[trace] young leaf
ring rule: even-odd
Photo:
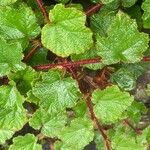
[[[97,117],[101,119],[102,122],[107,123],[112,123],[117,121],[117,120],[121,118],[122,113],[132,104],[133,100],[134,100],[132,96],[129,95],[129,93],[120,91],[118,87],[116,86],[113,86],[109,87],[104,90],[99,90],[99,89],[94,91],[92,95],[92,100],[95,105],[94,106],[94,112],[95,112]]]
[[[38,139],[32,134],[27,134],[24,136],[19,136],[13,139],[13,143],[9,148],[9,150],[42,150],[42,146],[38,144],[37,145],[37,141]]]
[[[142,16],[144,23],[144,27],[146,28],[150,28],[150,1],[149,0],[145,0],[142,5],[142,9],[144,10],[143,18]]]
[[[0,72],[0,76],[2,76],[6,75],[11,71],[15,71],[20,70],[24,68],[23,63],[21,61],[23,57],[22,50],[22,49],[21,45],[17,42],[14,43],[10,42],[12,43],[8,43],[2,38],[0,38],[0,69],[1,67]]]
[[[80,97],[79,89],[78,88],[77,83],[73,79],[69,77],[65,78],[62,78],[62,72],[58,70],[50,70],[49,72],[45,73],[43,73],[42,80],[42,81],[36,83],[32,91],[35,96],[40,99],[40,106],[43,107],[51,112],[52,111],[59,111],[69,107],[69,108],[75,106],[77,101]]]
[[[105,37],[97,36],[97,43],[98,55],[102,57],[102,61],[103,63],[108,65],[113,64],[120,62],[129,63],[134,63],[140,61],[143,57],[143,51],[144,53],[147,49],[148,45],[149,38],[148,40],[148,35],[144,33],[140,33],[137,29],[137,25],[135,21],[131,19],[125,14],[119,11],[108,30],[108,37]]]
[[[18,0],[0,0],[0,6],[4,6],[12,4],[16,2]]]
[[[71,123],[69,127],[64,128],[60,134],[59,138],[61,139],[63,143],[61,147],[61,149],[67,149],[72,150],[70,149],[78,150],[83,149],[87,144],[93,140],[94,134],[93,129],[93,125],[91,121],[87,119],[75,118],[77,119],[74,119]]]
[[[49,16],[51,23],[44,26],[42,30],[42,42],[45,47],[49,49],[54,53],[59,56],[66,57],[72,54],[78,54],[83,53],[92,46],[93,41],[92,38],[92,33],[85,25],[86,17],[84,13],[72,7],[70,8],[65,8],[64,5],[60,4],[58,4],[51,10],[50,11]]]
[[[1,7],[0,10],[0,36],[1,36],[7,40],[11,40],[20,42],[24,48],[26,47],[28,42],[29,42],[29,39],[32,39],[36,37],[40,32],[40,28],[36,22],[36,18],[31,8],[26,6],[27,5],[22,5],[17,8],[9,7],[10,6],[5,7]]]
[[[62,129],[65,125],[67,120],[67,117],[64,112],[54,113],[48,113],[43,109],[38,109],[34,114],[32,118],[30,120],[30,126],[34,128],[35,129],[39,129],[37,130],[41,129],[41,134],[42,132],[45,136],[52,137],[57,137],[60,133]]]

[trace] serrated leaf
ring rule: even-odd
[[[143,57],[143,51],[144,53],[147,49],[149,40],[147,34],[143,33],[140,33],[137,29],[137,25],[135,21],[131,19],[125,14],[119,11],[108,30],[108,37],[105,37],[97,36],[97,44],[96,44],[98,52],[98,55],[102,57],[102,61],[103,63],[108,65],[118,63],[118,62],[131,63],[139,62]]]
[[[0,0],[0,6],[5,6],[15,3],[17,0]]]
[[[142,115],[146,113],[147,111],[147,109],[144,104],[139,102],[133,101],[132,105],[131,105],[125,113],[126,114],[126,118],[128,118],[132,124],[137,124],[141,119]]]
[[[135,136],[131,136],[130,132],[129,134],[130,131],[126,132],[125,131],[121,129],[120,131],[120,129],[116,131],[114,136],[112,136],[111,141],[113,149],[118,150],[147,150],[147,145],[146,147],[145,139],[142,138],[141,140],[140,137],[137,136],[135,139]]]
[[[4,144],[6,139],[10,139],[13,135],[14,133],[15,132],[8,129],[0,129],[0,135],[1,139],[0,137],[0,143],[3,144]]]
[[[13,143],[9,148],[9,150],[42,150],[42,145],[37,144],[38,138],[37,140],[37,136],[36,138],[33,134],[27,134],[24,136],[19,136],[13,139]]]
[[[102,36],[107,36],[107,31],[112,22],[115,17],[116,12],[113,10],[108,9],[106,4],[105,6],[103,6],[97,14],[95,14],[92,16],[90,22],[91,20],[90,25],[93,32],[97,33]]]
[[[6,75],[11,71],[15,71],[23,69],[24,67],[23,63],[21,61],[23,57],[22,51],[22,47],[21,46],[18,42],[12,43],[8,43],[2,38],[0,38],[0,69],[1,67],[0,72],[0,76],[2,76]]]
[[[96,48],[91,48],[91,49],[82,54],[74,55],[71,56],[72,60],[79,60],[86,59],[90,59],[98,57],[96,52]],[[84,65],[84,66],[92,70],[96,70],[100,69],[104,67],[104,66],[101,62],[99,63]]]
[[[132,104],[133,100],[134,100],[132,96],[129,95],[129,93],[120,91],[118,87],[116,86],[113,86],[109,87],[104,90],[99,90],[99,89],[94,91],[92,95],[92,101],[95,105],[94,106],[94,111],[97,117],[101,119],[102,122],[107,123],[111,123],[115,122],[120,119],[123,112]]]
[[[37,75],[39,74],[32,69],[33,68],[27,67],[23,70],[19,71],[18,72],[9,74],[9,79],[15,81],[13,82],[17,83],[17,87],[20,93],[24,95],[26,95],[27,92],[32,89],[33,82],[37,79],[39,75]]]
[[[129,91],[135,88],[136,84],[136,81],[139,76],[142,75],[143,71],[144,73],[144,68],[139,64],[127,64],[129,65],[125,65],[123,66],[114,73],[111,76],[111,81],[118,84],[119,87],[127,91]]]
[[[22,5],[17,8],[9,7],[10,6],[5,7],[1,7],[0,10],[0,36],[1,36],[7,40],[10,41],[17,41],[21,43],[24,48],[26,47],[30,39],[32,39],[36,37],[40,32],[40,28],[36,22],[36,18],[31,8],[24,5]]]
[[[22,128],[23,126],[27,121],[26,112],[22,105],[24,101],[24,99],[17,90],[15,86],[11,85],[7,86],[0,86],[0,95],[1,99],[0,104],[0,134],[6,133],[5,137],[4,135],[0,136],[3,138],[0,140],[3,144],[6,139],[11,137],[13,133],[14,133]]]
[[[63,146],[62,144],[61,149],[65,149],[70,150],[71,148],[75,150],[79,150],[82,149],[92,141],[94,136],[93,127],[92,122],[90,120],[86,119],[85,119],[78,118],[74,119],[71,123],[69,127],[64,128],[60,134],[60,136],[59,136],[63,143]]]
[[[145,0],[142,5],[142,9],[144,10],[143,18],[142,16],[144,23],[144,27],[146,28],[150,28],[150,1],[149,0]]]
[[[104,4],[111,6],[110,8],[113,8],[113,10],[118,8],[120,6],[118,5],[125,7],[129,7],[133,6],[136,2],[138,0],[91,0],[92,2],[97,3],[102,2]]]
[[[42,80],[42,81],[36,83],[34,87],[33,88],[32,92],[36,97],[40,99],[40,106],[44,108],[49,110],[50,112],[53,111],[63,110],[66,108],[75,106],[77,101],[80,97],[80,95],[78,87],[76,81],[69,77],[65,78],[62,77],[62,72],[58,70],[50,70],[49,72],[45,73],[43,73]]]
[[[37,130],[41,129],[41,133],[45,135],[45,136],[52,137],[57,137],[61,131],[64,126],[65,126],[67,119],[67,117],[64,112],[61,112],[52,114],[48,113],[43,109],[38,109],[33,115],[29,122],[31,127],[35,128],[33,129],[39,129]]]
[[[50,11],[49,16],[51,23],[44,26],[42,30],[42,42],[45,47],[49,49],[54,53],[59,56],[66,57],[72,54],[78,54],[83,53],[92,46],[93,41],[92,38],[92,33],[85,25],[86,17],[84,13],[72,7],[70,8],[65,8],[64,5],[60,4],[58,4],[51,10]]]

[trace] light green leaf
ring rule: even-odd
[[[57,2],[62,3],[64,4],[69,2],[71,0],[56,0]]]
[[[19,136],[13,139],[13,143],[10,147],[9,150],[42,150],[42,145],[37,144],[37,140],[39,140],[32,134],[27,134],[24,136]]]
[[[5,7],[1,7],[0,10],[0,36],[1,36],[7,40],[9,41],[11,40],[20,42],[24,48],[26,47],[29,40],[35,38],[40,32],[40,28],[36,22],[36,18],[31,8],[24,5],[22,5],[17,8],[9,7],[10,6]]]
[[[148,35],[144,33],[140,33],[137,29],[137,25],[135,21],[131,19],[125,14],[119,11],[108,30],[108,37],[105,37],[97,36],[97,44],[96,44],[98,52],[98,55],[102,57],[102,62],[107,65],[112,64],[119,63],[117,62],[132,63],[139,62],[143,57],[143,51],[144,53],[147,49],[148,45],[149,38],[148,40]]]
[[[116,86],[112,86],[110,87],[109,87],[104,90],[99,90],[99,89],[94,91],[92,95],[92,100],[95,105],[94,106],[94,112],[95,112],[97,117],[101,119],[102,122],[107,123],[111,123],[115,122],[120,119],[123,112],[132,104],[133,100],[134,100],[132,96],[129,95],[129,93],[120,91],[118,87]]]
[[[0,142],[4,143],[4,141],[8,138],[10,138],[13,134],[14,133],[22,128],[27,121],[26,112],[22,105],[25,100],[20,94],[17,90],[15,86],[11,85],[7,85],[9,86],[0,86],[0,99],[1,97],[0,106],[0,134],[6,133],[6,135],[2,135],[1,137],[3,137]]]
[[[130,132],[129,134],[130,131],[126,132],[125,129],[123,130],[117,130],[115,134],[111,139],[112,147],[115,150],[147,150],[147,146],[146,145],[145,140],[144,138],[140,139],[141,138],[137,136],[135,139],[135,136],[131,136]]]
[[[149,0],[145,0],[142,5],[142,9],[144,10],[143,18],[142,16],[144,23],[144,27],[146,28],[150,28],[150,1]]]
[[[62,149],[71,150],[71,148],[75,150],[80,150],[82,149],[92,141],[94,136],[93,127],[93,125],[91,121],[87,119],[75,118],[77,119],[74,119],[71,123],[69,127],[64,128],[62,132],[60,134],[60,139],[62,140],[63,144],[61,148]]]
[[[4,39],[0,38],[0,68],[3,68],[1,69],[0,70],[0,76],[2,76],[6,75],[11,71],[15,71],[23,69],[24,67],[23,63],[21,61],[23,57],[22,51],[22,47],[21,46],[18,42],[12,43],[7,43]]]
[[[81,11],[77,10],[77,9],[72,7],[70,8],[65,8],[64,5],[60,4],[58,4],[51,10],[50,11],[49,16],[51,23],[44,26],[42,30],[42,42],[45,47],[49,49],[54,53],[59,56],[66,57],[72,54],[78,54],[83,53],[92,46],[93,42],[92,37],[92,33],[85,25],[86,18],[85,14]]]
[[[44,108],[49,110],[50,112],[53,111],[63,110],[66,108],[75,106],[77,101],[80,97],[80,95],[78,87],[76,81],[69,77],[65,78],[62,77],[62,72],[58,70],[50,70],[49,72],[45,73],[43,73],[42,80],[42,81],[37,82],[33,88],[33,90],[32,91],[35,96],[40,99],[40,106]]]
[[[62,129],[65,125],[67,121],[67,117],[64,112],[61,112],[54,114],[47,113],[44,109],[38,109],[33,115],[29,122],[31,127],[35,128],[33,129],[39,129],[37,130],[41,129],[41,134],[42,132],[45,136],[52,137],[57,137],[60,133]]]
[[[15,132],[8,129],[1,129],[0,127],[0,135],[1,139],[0,137],[0,143],[3,144],[4,144],[6,139],[10,139],[13,135],[14,133]]]
[[[18,0],[0,0],[0,6],[4,6],[12,4],[16,2]]]
[[[30,67],[26,67],[24,70],[18,71],[19,72],[9,74],[9,79],[12,80],[17,83],[17,87],[20,93],[26,95],[27,92],[32,89],[33,82],[38,78],[38,73],[35,71]]]

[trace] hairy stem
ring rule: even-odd
[[[42,0],[36,0],[37,3],[45,19],[45,20],[47,23],[50,22],[47,11],[46,10],[44,6],[43,7],[43,3]]]
[[[99,10],[99,9],[104,5],[99,3],[89,8],[85,11],[86,16],[90,16]]]
[[[63,68],[74,67],[78,67],[82,65],[89,64],[100,63],[101,62],[100,58],[95,58],[93,59],[87,59],[71,62],[67,62],[55,64],[50,64],[42,65],[34,66],[33,68],[36,70],[48,70],[52,68],[61,67],[61,68],[65,67]]]

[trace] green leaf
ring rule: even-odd
[[[143,114],[146,114],[147,110],[144,104],[136,101],[133,101],[132,105],[131,105],[125,113],[126,113],[126,118],[129,118],[130,122],[133,122],[131,123],[137,125],[141,119]]]
[[[99,119],[101,119],[102,122],[107,123],[111,123],[115,122],[119,119],[120,119],[123,112],[132,104],[133,100],[134,100],[132,96],[129,95],[129,93],[120,91],[118,87],[116,86],[112,86],[110,87],[109,87],[104,90],[99,90],[99,89],[94,91],[92,95],[92,100],[95,105],[94,106],[94,111]]]
[[[83,53],[92,46],[93,42],[92,37],[92,33],[85,25],[86,18],[85,14],[82,13],[84,12],[77,10],[78,9],[72,7],[70,8],[65,8],[64,5],[60,4],[58,4],[51,10],[50,11],[49,16],[51,23],[44,26],[42,30],[42,42],[45,47],[49,49],[54,53],[59,56],[66,57],[72,54],[78,54]]]
[[[65,125],[67,120],[67,117],[64,112],[60,112],[56,114],[57,113],[52,114],[54,113],[48,113],[43,109],[38,109],[33,115],[29,122],[31,127],[35,128],[33,129],[39,129],[37,130],[41,129],[41,134],[42,132],[45,136],[52,137],[57,137],[60,133],[62,129]]]
[[[16,2],[18,0],[0,0],[0,6],[4,6],[12,4]]]
[[[106,5],[102,7],[98,13],[93,15],[91,18],[91,20],[90,25],[93,32],[97,33],[102,36],[107,36],[107,33],[108,29],[112,22],[115,17],[116,12],[113,10],[108,9],[107,6],[108,5]]]
[[[27,67],[23,70],[19,71],[15,73],[11,73],[9,76],[9,79],[12,80],[17,83],[17,87],[20,93],[24,95],[26,95],[27,92],[32,89],[33,81],[35,81],[38,77],[38,73],[33,70],[32,68],[28,67]]]
[[[119,69],[114,73],[111,76],[111,81],[118,84],[119,87],[127,91],[129,91],[135,88],[136,84],[136,81],[139,76],[142,75],[143,71],[144,73],[144,68],[139,64],[127,64],[129,65],[125,65]]]
[[[149,0],[145,0],[142,5],[142,9],[144,10],[143,18],[142,16],[144,23],[144,28],[150,28],[150,1]]]
[[[146,145],[145,140],[144,138],[140,139],[140,137],[136,137],[131,135],[130,133],[131,131],[126,132],[124,128],[123,130],[121,129],[120,131],[120,129],[116,131],[114,135],[111,139],[111,141],[113,149],[118,150],[147,150],[147,146]]]
[[[148,40],[148,35],[144,33],[140,33],[137,29],[137,25],[135,21],[129,18],[128,15],[125,14],[119,11],[108,30],[108,37],[105,37],[97,36],[97,43],[98,55],[102,57],[102,61],[103,63],[108,65],[118,63],[118,62],[131,63],[139,62],[143,57],[143,52],[145,52],[146,51],[148,47],[148,43],[149,39]]]
[[[79,60],[86,59],[90,59],[98,57],[96,52],[96,48],[91,48],[91,49],[82,54],[74,55],[71,56],[72,60]],[[100,69],[104,67],[104,66],[101,62],[99,63],[84,65],[84,66],[92,70],[96,70]]]
[[[18,42],[12,43],[7,43],[4,39],[0,38],[0,69],[1,67],[0,72],[0,76],[2,76],[6,75],[11,71],[15,71],[23,69],[24,67],[23,63],[21,61],[23,57],[22,51],[22,47],[21,46]]]
[[[1,99],[0,104],[0,134],[2,138],[0,141],[0,142],[4,143],[4,141],[12,136],[13,134],[14,133],[22,128],[27,121],[26,112],[22,105],[25,99],[23,98],[17,90],[15,86],[11,85],[7,85],[9,86],[0,86],[0,95]],[[5,133],[7,134],[5,135],[1,135]]]
[[[61,149],[63,149],[72,150],[70,149],[78,150],[82,149],[93,140],[94,134],[93,129],[93,125],[91,121],[87,119],[75,118],[77,119],[74,119],[71,123],[69,127],[64,128],[60,134],[60,138],[63,143],[63,146],[62,144]]]
[[[6,139],[10,139],[13,135],[14,133],[15,132],[8,129],[0,129],[0,135],[1,139],[0,137],[0,143],[3,144],[4,144]]]
[[[103,4],[107,4],[113,2],[115,0],[100,0]]]
[[[56,0],[57,2],[62,3],[64,4],[69,2],[71,0]]]
[[[32,134],[27,134],[24,136],[19,136],[13,139],[13,143],[10,147],[9,150],[42,150],[42,146],[38,144],[37,143],[38,140],[37,137],[36,137]]]
[[[65,78],[62,77],[62,72],[58,70],[50,70],[49,72],[45,73],[43,73],[42,80],[42,81],[37,82],[33,88],[33,90],[32,91],[35,96],[40,99],[40,106],[44,108],[49,110],[50,112],[53,111],[64,110],[65,108],[69,108],[75,106],[77,102],[77,101],[80,97],[80,95],[78,87],[76,81],[69,77]]]
[[[40,32],[40,28],[36,22],[36,18],[31,8],[24,5],[22,5],[16,8],[10,7],[9,6],[5,7],[1,7],[0,10],[0,36],[1,36],[7,40],[9,41],[11,40],[20,42],[24,48],[26,47],[29,41],[30,40],[36,37]]]

